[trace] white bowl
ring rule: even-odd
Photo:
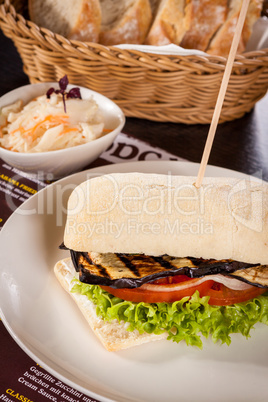
[[[82,99],[87,99],[91,97],[96,101],[104,117],[104,128],[112,131],[105,135],[86,144],[81,145],[65,149],[38,153],[21,153],[10,151],[0,147],[0,157],[10,165],[33,176],[51,180],[62,177],[82,169],[88,165],[93,161],[112,144],[115,138],[121,131],[125,123],[125,118],[123,112],[114,102],[102,95],[96,92],[83,87],[79,87],[81,92]],[[16,89],[6,94],[0,98],[0,108],[11,104],[20,99],[26,104],[34,98],[45,94],[50,87],[58,88],[58,83],[43,83],[27,85]],[[68,85],[67,91],[76,86],[74,85]]]

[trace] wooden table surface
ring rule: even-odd
[[[258,102],[253,110],[242,118],[231,122],[227,122],[220,125],[218,127],[209,162],[210,164],[227,168],[243,172],[249,174],[256,174],[268,181],[268,94],[262,100]],[[194,162],[200,162],[209,127],[209,125],[190,125],[170,123],[163,123],[155,122],[133,118],[127,118],[124,132],[132,135],[153,145],[164,149],[176,155]],[[28,83],[28,78],[23,72],[22,64],[19,56],[11,40],[7,39],[0,30],[0,96],[13,89]]]

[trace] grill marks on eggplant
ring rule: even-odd
[[[255,285],[259,287],[268,287],[268,268],[267,264],[262,266],[260,265],[256,267],[251,267],[244,269],[235,271],[235,272],[231,274],[236,278],[241,280],[247,283]]]
[[[116,255],[121,261],[135,276],[139,276],[139,271],[136,266],[134,262],[133,264],[135,258],[132,259],[127,257],[126,255],[117,253]]]
[[[259,264],[251,264],[230,260],[206,260],[199,258],[179,258],[166,255],[160,256],[149,256],[141,254],[124,254],[85,252],[78,252],[71,250],[72,259],[75,267],[79,273],[79,277],[82,282],[101,285],[110,286],[114,288],[134,288],[163,277],[172,276],[180,274],[186,275],[190,278],[195,278],[213,274],[230,274],[245,271],[245,268],[253,269]],[[267,285],[268,287],[268,267],[267,269]]]

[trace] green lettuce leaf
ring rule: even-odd
[[[201,335],[207,338],[210,336],[215,343],[219,341],[229,345],[231,341],[230,333],[240,333],[246,337],[250,337],[250,331],[257,322],[260,322],[268,325],[268,292],[260,296],[249,301],[228,306],[212,306],[208,304],[209,297],[199,297],[198,291],[191,297],[185,297],[179,301],[171,303],[136,303],[123,300],[108,293],[96,285],[89,285],[74,279],[74,285],[71,292],[84,295],[96,305],[96,314],[109,322],[115,319],[119,322],[125,322],[129,324],[128,331],[138,330],[141,333],[149,333],[160,334],[164,332],[168,332],[168,339],[177,342],[184,340],[188,345],[193,345],[202,348],[202,342]]]

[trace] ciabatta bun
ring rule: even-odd
[[[152,14],[149,0],[100,0],[100,4],[102,13],[102,19],[99,43],[106,45],[115,45],[127,43],[136,44],[142,44],[144,41],[149,29],[152,19]]]
[[[94,304],[84,295],[76,293],[72,293],[71,290],[73,286],[72,280],[75,276],[75,271],[71,259],[67,258],[56,263],[54,270],[56,276],[62,286],[74,300],[90,326],[92,330],[99,339],[105,348],[109,351],[116,351],[156,340],[167,339],[167,334],[158,335],[145,333],[141,334],[136,330],[131,332],[126,330],[126,323],[119,323],[115,320],[110,323],[103,320],[97,316]]]
[[[66,0],[63,2],[60,0],[29,0],[29,12],[31,20],[41,27],[47,28],[54,32],[62,35],[70,39],[94,42],[98,42],[101,22],[101,11],[99,3],[99,0]]]
[[[230,259],[248,263],[268,264],[268,183],[232,178],[204,178],[202,185],[198,190],[195,186],[195,177],[135,173],[123,174],[117,173],[90,179],[77,187],[70,196],[68,204],[68,213],[64,237],[64,246],[77,251],[93,251],[103,253],[142,253],[155,256],[166,254],[171,256],[184,257],[188,256],[207,259]]]

